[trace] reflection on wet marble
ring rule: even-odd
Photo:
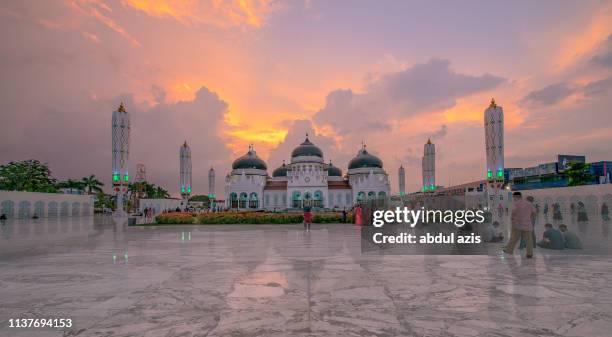
[[[130,227],[113,223],[110,218],[42,219],[36,222],[10,222],[0,228],[0,336],[376,336],[609,336],[612,329],[612,259],[608,256],[585,256],[576,251],[553,252],[536,249],[536,259],[527,260],[519,256],[407,256],[361,255],[359,229],[347,224],[314,225],[309,234],[296,225]],[[73,318],[74,326],[67,330],[7,328],[9,318],[57,318]]]

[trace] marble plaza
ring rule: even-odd
[[[262,225],[131,227],[116,224],[108,217],[73,217],[8,222],[1,227],[0,252],[0,336],[383,336],[609,336],[612,327],[612,260],[609,256],[581,256],[575,251],[548,252],[538,249],[534,260],[498,256],[400,256],[362,255],[360,251],[360,229],[351,225],[315,225],[309,234],[296,225]],[[6,328],[9,318],[73,318],[74,326],[68,330]]]

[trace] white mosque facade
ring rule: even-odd
[[[305,140],[292,151],[289,164],[284,162],[268,176],[266,163],[258,157],[252,145],[246,154],[235,160],[232,165],[232,170],[225,178],[225,200],[227,208],[243,210],[270,210],[299,209],[306,205],[324,209],[339,209],[352,207],[355,203],[375,199],[383,199],[389,196],[390,190],[389,178],[380,159],[367,151],[364,144],[355,157],[349,162],[347,174],[343,175],[341,169],[324,161],[323,152],[305,136]]]

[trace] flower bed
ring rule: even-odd
[[[303,215],[300,213],[276,213],[254,212],[242,212],[238,213],[230,212],[225,212],[221,213],[210,213],[199,215],[197,222],[201,224],[284,224],[303,223]],[[332,223],[341,222],[341,214],[337,213],[315,213],[313,220],[314,223]]]
[[[175,212],[177,213],[163,213],[159,215],[155,218],[157,224],[193,224],[195,219],[196,219],[193,213],[181,213]]]

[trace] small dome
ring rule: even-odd
[[[307,134],[306,137],[305,141],[298,146],[293,150],[291,155],[292,157],[307,156],[314,156],[318,157],[323,158],[323,153],[320,148],[319,148],[311,142],[309,141],[308,136]]]
[[[274,170],[272,174],[273,177],[286,177],[287,175],[287,170],[288,172],[287,166],[283,160],[283,164]]]
[[[328,174],[328,176],[336,176],[340,177],[342,176],[342,172],[341,169],[333,165],[330,160],[330,163],[327,165],[326,166]]]
[[[232,165],[232,169],[256,169],[267,170],[267,165],[263,160],[258,157],[254,149],[250,146],[248,152],[244,155],[235,160]]]
[[[365,144],[358,153],[349,163],[349,169],[366,168],[382,168],[383,166],[382,162],[379,158],[374,155],[370,154],[366,149]]]

